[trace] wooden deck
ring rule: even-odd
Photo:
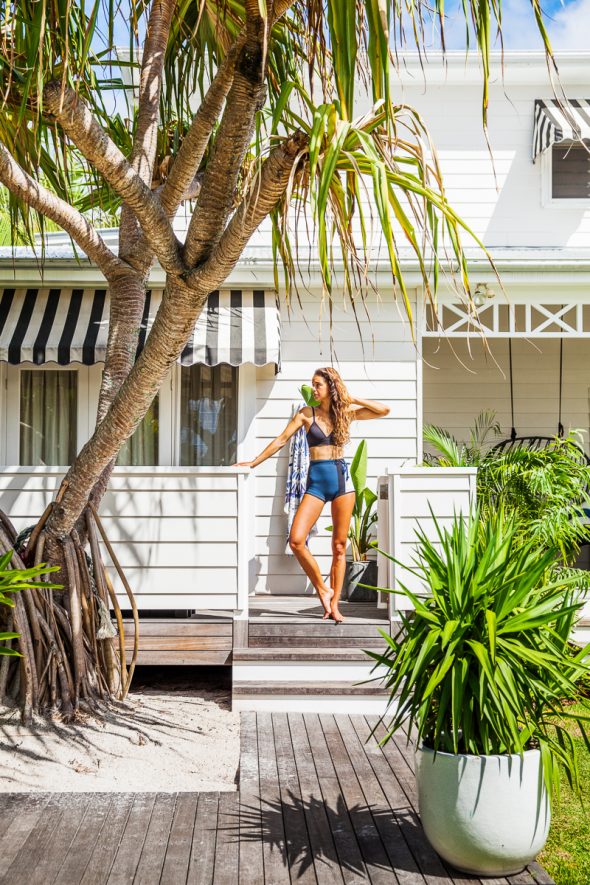
[[[449,870],[427,843],[417,816],[411,757],[403,740],[391,741],[382,749],[366,740],[376,720],[361,716],[280,713],[264,714],[243,713],[239,793],[7,794],[0,805],[1,882],[10,885],[87,885],[139,883],[238,885],[280,885],[290,883],[371,883],[403,885],[554,885],[553,880],[536,863],[516,877],[478,880]]]

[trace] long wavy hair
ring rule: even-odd
[[[333,425],[333,440],[335,446],[344,446],[349,440],[350,436],[349,431],[352,415],[350,408],[351,400],[346,387],[339,373],[331,367],[323,367],[315,370],[314,374],[323,378],[328,384],[330,399],[330,413]]]

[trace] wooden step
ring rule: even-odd
[[[235,648],[233,652],[233,662],[283,662],[316,661],[320,663],[325,662],[348,662],[355,661],[371,663],[372,659],[360,648],[349,647],[301,647],[288,648],[280,647],[261,647]]]
[[[164,618],[140,618],[139,631],[139,651],[137,663],[141,665],[156,665],[161,666],[180,665],[185,666],[206,665],[217,666],[230,664],[233,638],[233,624],[231,618],[192,618],[186,619]],[[124,619],[126,653],[129,659],[133,648],[135,635],[135,626],[133,620]]]
[[[271,696],[298,695],[343,696],[360,696],[364,697],[375,696],[386,698],[390,692],[377,682],[362,684],[351,684],[343,682],[250,682],[233,681],[232,692],[235,697],[260,695]]]

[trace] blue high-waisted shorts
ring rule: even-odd
[[[324,501],[331,501],[340,496],[355,490],[350,475],[348,464],[345,459],[335,459],[310,461],[307,483],[306,492]]]

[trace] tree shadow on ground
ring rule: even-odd
[[[332,803],[313,795],[305,799],[289,790],[284,801],[261,799],[259,805],[253,796],[241,798],[239,817],[225,828],[232,831],[230,837],[245,842],[262,842],[265,848],[265,857],[274,855],[274,863],[289,869],[293,880],[303,877],[310,867],[321,868],[341,869],[344,874],[354,874],[371,880],[378,871],[394,871],[412,873],[434,885],[438,878],[448,884],[449,877],[463,885],[475,882],[470,876],[447,868],[427,841],[417,814],[411,806],[392,807],[359,803],[348,805],[341,794]]]

